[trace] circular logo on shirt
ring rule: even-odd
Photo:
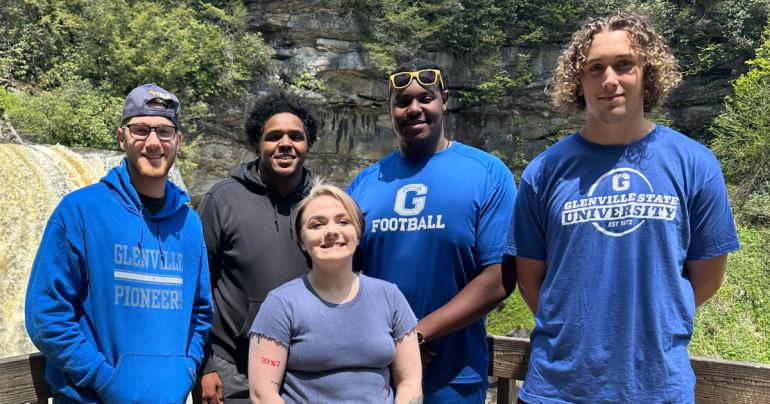
[[[638,171],[630,168],[617,168],[609,171],[596,180],[588,192],[588,197],[593,197],[599,207],[596,211],[597,220],[592,222],[593,226],[601,232],[609,236],[618,237],[631,233],[643,225],[645,221],[636,201],[637,197],[640,193],[653,194],[653,187],[645,176]]]

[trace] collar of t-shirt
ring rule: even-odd
[[[153,216],[157,214],[163,208],[166,198],[165,193],[164,196],[159,198],[150,197],[139,193],[138,195],[141,202],[145,209]]]

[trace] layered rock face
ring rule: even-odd
[[[394,150],[396,145],[389,115],[387,78],[370,64],[361,43],[366,27],[338,0],[282,1],[246,1],[254,29],[263,33],[266,43],[275,50],[275,71],[284,81],[293,82],[305,72],[323,81],[330,91],[323,94],[311,91],[303,91],[323,121],[317,142],[312,148],[308,163],[313,172],[345,187],[361,169]],[[473,61],[458,60],[446,53],[436,53],[429,56],[449,72],[450,111],[444,126],[448,136],[493,153],[502,159],[518,174],[528,161],[563,135],[581,126],[582,117],[568,115],[555,109],[544,92],[562,45],[537,49],[503,49],[503,64],[513,64],[518,53],[525,51],[531,54],[530,68],[535,80],[509,99],[505,105],[484,105],[463,108],[451,98],[452,91],[472,87],[478,83],[472,74]],[[243,122],[249,99],[239,104],[219,108],[217,129],[207,130],[199,149],[198,169],[190,190],[196,204],[211,185],[228,174],[238,163],[253,159],[256,155],[244,139]],[[736,76],[733,69],[742,65],[742,60],[736,60],[734,65],[700,75],[687,77],[683,85],[671,95],[664,109],[676,127],[687,133],[702,133],[713,117],[720,112],[723,98],[730,90],[729,80]],[[269,81],[263,76],[255,85],[255,94],[264,89],[261,83]]]

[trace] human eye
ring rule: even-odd
[[[621,71],[623,72],[628,71],[634,66],[634,63],[630,60],[625,59],[618,61],[615,65],[616,70]]]
[[[589,65],[587,70],[590,72],[594,73],[603,71],[603,65],[602,65],[598,63],[594,63],[594,64]]]
[[[263,134],[263,140],[267,142],[277,142],[280,137],[279,133],[273,132],[270,132]]]
[[[394,100],[394,104],[395,106],[400,108],[404,108],[408,106],[410,102],[410,100],[406,98],[398,98]]]
[[[304,141],[305,139],[305,134],[301,132],[292,132],[290,135],[290,139],[293,141],[297,142]]]
[[[150,131],[150,127],[146,125],[139,124],[135,124],[133,125],[129,125],[128,127],[131,133],[137,136],[139,136],[144,137],[149,135]]]
[[[157,127],[156,131],[159,137],[165,139],[171,139],[175,136],[176,132],[176,128],[172,126],[161,126]]]
[[[436,99],[435,98],[433,95],[434,94],[426,94],[420,97],[420,102],[426,104],[431,102]]]

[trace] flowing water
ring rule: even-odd
[[[24,299],[31,266],[49,215],[64,195],[76,189],[96,182],[112,167],[119,163],[123,153],[97,150],[75,150],[63,146],[7,144],[0,144],[0,358],[37,351],[27,337],[24,325]],[[177,172],[173,171],[170,178],[180,186],[184,186]]]

